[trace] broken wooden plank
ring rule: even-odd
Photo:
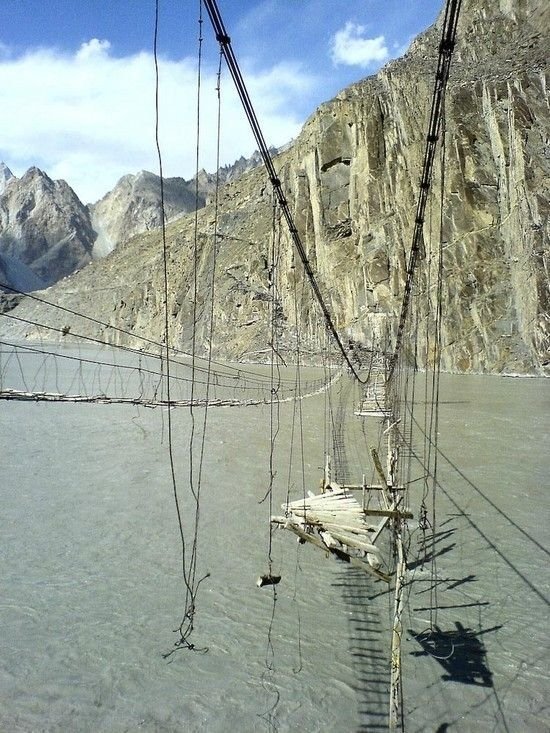
[[[343,544],[375,555],[380,555],[380,550],[376,546],[370,543],[354,537],[351,534],[334,529],[330,530],[327,527],[327,530],[332,536]]]
[[[388,487],[387,485],[371,484],[365,484],[364,486],[360,484],[352,485],[346,484],[341,487],[348,491],[361,491],[364,489],[367,491],[371,490],[378,491],[385,491],[389,489],[393,491],[402,491],[406,488],[403,486],[396,486]]]
[[[368,516],[379,516],[393,518],[393,517],[397,518],[412,519],[413,517],[413,512],[395,510],[389,509],[365,509],[364,514]]]
[[[391,581],[391,576],[381,571],[374,568],[367,563],[346,553],[345,551],[329,547],[316,535],[305,532],[304,530],[284,517],[272,517],[271,522],[291,531],[297,535],[303,541],[310,543],[326,552],[330,552],[346,562],[389,584]]]

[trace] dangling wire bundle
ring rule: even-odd
[[[194,466],[195,450],[195,425],[194,402],[196,383],[196,354],[197,350],[196,337],[199,253],[198,222],[197,213],[195,213],[194,250],[194,284],[190,415],[191,427],[189,446],[189,478],[190,490],[194,504],[194,512],[192,516],[193,537],[189,554],[184,529],[183,518],[175,472],[172,439],[171,410],[168,410],[168,436],[170,463],[173,491],[178,521],[182,550],[182,574],[185,586],[184,614],[177,631],[179,635],[173,649],[164,655],[166,659],[178,649],[196,650],[195,645],[189,640],[193,632],[197,607],[197,594],[201,583],[209,576],[208,572],[197,580],[197,558],[200,511],[200,498],[207,418],[208,400],[211,377],[211,337],[207,364],[206,385],[206,398],[200,443],[198,469]],[[167,250],[163,190],[162,161],[158,133],[158,71],[157,48],[159,4],[156,0],[155,33],[154,51],[156,76],[156,136],[161,185],[162,235],[163,247],[164,277],[165,332],[167,375],[167,390],[168,402],[170,393],[169,350],[169,324]],[[197,109],[196,180],[198,180],[198,173],[200,142],[200,116],[202,41],[202,2],[199,2],[199,21],[197,84]],[[216,244],[215,238],[213,244],[211,301],[214,296],[215,259]],[[218,147],[219,145],[219,121],[220,109],[219,76],[218,78]],[[210,329],[212,335],[213,327],[213,305],[210,311]],[[198,188],[196,188],[196,204],[198,204]],[[216,193],[216,214],[217,212],[217,191]],[[203,646],[200,651],[208,651]]]

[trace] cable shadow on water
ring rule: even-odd
[[[472,529],[484,540],[487,545],[523,582],[546,606],[550,606],[550,600],[516,565],[490,538],[484,530],[474,521],[466,510],[455,498],[454,494],[449,491],[440,481],[436,481],[437,488],[453,506],[458,513],[454,516],[463,518]],[[456,469],[460,476],[466,480],[470,485],[477,489],[474,484],[467,479],[461,472]],[[540,546],[529,535],[523,532],[538,548]],[[425,471],[426,468],[418,456],[415,457]]]
[[[365,733],[373,731],[388,731],[389,679],[388,639],[384,633],[384,626],[378,610],[374,604],[368,601],[372,594],[374,581],[360,570],[350,567],[342,571],[333,585],[341,587],[342,597],[348,608],[349,650],[351,655],[358,703],[359,725],[356,733]]]
[[[455,548],[456,544],[453,542],[442,547],[436,547],[437,545],[451,537],[456,530],[456,527],[442,532],[426,534],[421,543],[417,558],[408,560],[407,565],[408,570],[413,570],[419,567],[423,567],[429,563],[434,559],[450,552]]]

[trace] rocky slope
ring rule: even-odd
[[[108,254],[117,246],[123,243],[136,234],[160,227],[162,223],[160,197],[160,177],[148,171],[142,171],[135,175],[129,174],[121,178],[113,189],[99,201],[90,205],[91,223],[97,235],[93,251],[94,258],[99,258]],[[257,167],[262,162],[259,153],[255,153],[249,158],[240,157],[234,164],[221,167],[217,173],[208,173],[204,170],[200,171],[197,176],[188,181],[179,177],[165,178],[163,182],[164,214],[168,221],[202,207],[210,200],[217,186],[222,185]]]
[[[547,76],[549,9],[543,0],[465,0],[447,99],[443,225],[444,250],[444,368],[451,370],[540,372],[548,362],[548,242],[549,234],[548,201],[550,172]],[[435,26],[417,39],[406,56],[344,91],[314,113],[293,145],[275,160],[311,263],[343,337],[369,346],[395,325],[401,299],[408,248],[411,241],[440,30]],[[211,205],[200,212],[196,234],[191,216],[168,226],[170,338],[180,347],[189,348],[194,294],[191,260],[195,238],[199,245],[197,316],[199,344],[204,347],[211,338],[218,356],[256,359],[269,347],[267,333],[273,200],[262,170],[254,170],[223,188],[217,222]],[[163,331],[163,268],[159,232],[148,232],[49,291],[46,297],[136,334],[161,340]],[[307,286],[285,233],[275,236],[281,247],[277,270],[277,324],[290,350],[298,319],[304,348],[319,350],[323,330],[311,297],[301,297]],[[110,341],[129,340],[128,335],[73,318],[70,333],[93,333]],[[67,314],[46,313],[33,303],[22,303],[16,312],[35,315],[61,328],[68,319]],[[216,262],[215,331],[209,334],[208,299],[214,253]],[[429,249],[441,211],[437,201],[429,210],[424,234]],[[212,248],[214,225],[221,234],[215,254]],[[438,163],[434,183],[436,192],[441,186],[441,167]],[[295,312],[294,293],[299,294],[299,313]]]
[[[3,161],[0,165],[0,283],[15,289],[26,292],[39,289],[54,283],[95,259],[101,258],[136,234],[161,227],[160,177],[147,171],[126,175],[98,202],[84,206],[66,182],[52,180],[39,168],[31,168],[21,179],[17,179]],[[188,181],[180,177],[165,178],[163,184],[165,217],[169,220],[203,207],[218,185],[237,178],[241,174],[258,166],[262,159],[257,153],[247,160],[243,156],[233,164],[223,167],[216,173],[210,174],[203,170],[194,178]]]
[[[160,177],[147,171],[141,171],[136,175],[130,174],[122,177],[115,187],[98,202],[89,206],[92,225],[97,234],[93,253],[95,258],[103,257],[136,234],[160,227],[162,221],[160,199]],[[201,208],[210,200],[217,186],[235,180],[244,173],[258,167],[262,161],[259,152],[248,158],[241,157],[231,165],[224,166],[216,173],[211,173],[201,170],[196,177],[188,181],[182,178],[165,178],[163,182],[164,206],[164,214],[168,221]]]
[[[160,198],[160,177],[147,171],[142,171],[135,175],[129,174],[120,179],[113,190],[108,193],[98,202],[89,206],[92,225],[97,234],[93,252],[95,258],[103,257],[113,250],[117,245],[126,241],[137,233],[160,227],[162,222]],[[194,211],[196,207],[195,181],[186,181],[182,178],[166,178],[163,182],[164,204],[165,217],[169,220],[175,216]],[[205,203],[205,195],[199,191],[198,206],[202,207]]]

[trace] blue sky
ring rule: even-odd
[[[65,178],[85,202],[94,201],[111,189],[121,175],[143,169],[158,171],[154,140],[154,69],[152,55],[155,3],[149,0],[0,0],[0,129],[0,156],[17,176],[36,164],[54,178]],[[279,146],[293,138],[318,104],[334,96],[340,89],[376,71],[391,58],[401,55],[412,39],[434,21],[443,3],[439,0],[217,0],[268,144]],[[189,178],[195,173],[196,70],[199,0],[160,0],[159,52],[160,56],[160,127],[165,173]],[[204,9],[200,166],[212,171],[215,166],[215,136],[212,129],[216,114],[215,77],[219,52]],[[252,154],[253,143],[226,73],[222,80],[221,164]]]

